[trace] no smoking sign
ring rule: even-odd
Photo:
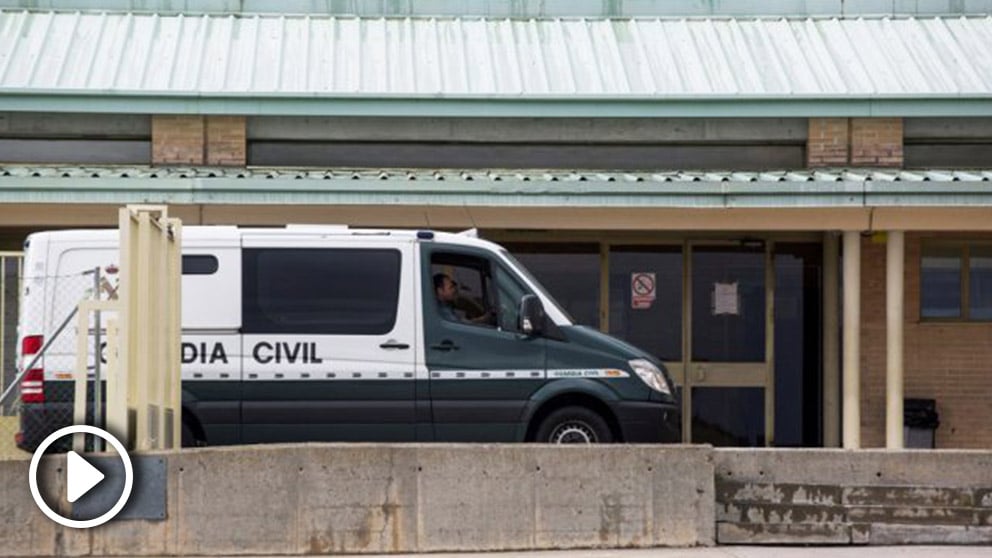
[[[652,272],[636,272],[631,274],[631,301],[632,309],[646,309],[651,307],[656,298],[656,275]]]

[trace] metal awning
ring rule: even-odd
[[[330,169],[241,168],[0,166],[0,203],[113,203],[223,204],[350,205],[380,204],[430,206],[675,208],[724,208],[992,207],[992,170],[891,170],[845,169],[753,172],[609,172],[495,169],[490,170]]]

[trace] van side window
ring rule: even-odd
[[[391,332],[395,325],[400,284],[401,256],[400,251],[388,249],[304,249],[261,248],[243,250],[243,333],[335,334],[344,335],[381,335]]]
[[[214,255],[182,255],[182,275],[210,275],[216,273],[219,267],[218,260]]]
[[[489,261],[483,258],[460,254],[435,252],[431,257],[431,280],[439,315],[443,319],[459,323],[484,327],[497,327],[497,314],[494,301],[492,274]]]
[[[496,285],[498,294],[499,316],[499,327],[505,331],[520,332],[519,323],[519,303],[523,296],[530,293],[513,275],[500,265],[496,273]]]

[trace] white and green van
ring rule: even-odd
[[[500,246],[467,234],[292,225],[277,230],[212,226],[183,228],[182,325],[183,445],[318,441],[414,441],[595,443],[679,441],[679,405],[672,381],[656,358],[626,343],[587,327],[576,325],[522,265]],[[114,230],[36,232],[27,239],[19,332],[22,365],[30,360],[82,295],[80,273],[97,268],[111,274],[116,266],[118,233]],[[29,450],[70,419],[74,340],[69,335],[51,345],[23,381],[19,446]],[[448,300],[440,300],[435,284],[455,291]]]

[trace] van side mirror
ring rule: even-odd
[[[528,335],[538,335],[543,333],[545,321],[545,312],[542,304],[540,300],[536,295],[530,294],[526,294],[521,298],[519,306],[518,328],[522,332]]]

